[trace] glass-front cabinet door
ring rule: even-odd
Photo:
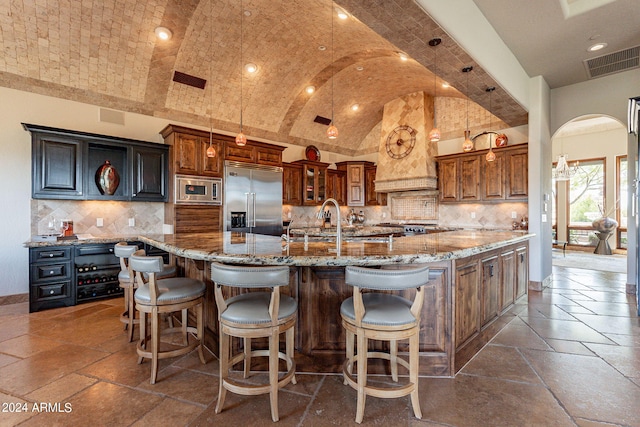
[[[328,164],[319,162],[302,161],[292,162],[295,163],[300,163],[303,167],[303,196],[304,194],[303,205],[309,206],[322,204],[326,199],[327,171]]]

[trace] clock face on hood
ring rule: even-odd
[[[400,159],[409,155],[414,147],[416,139],[416,131],[408,125],[402,125],[395,128],[388,136],[386,142],[386,151],[389,156],[394,159]]]

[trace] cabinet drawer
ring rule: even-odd
[[[75,256],[91,255],[102,254],[110,254],[114,253],[114,248],[115,244],[108,244],[106,245],[80,245],[76,247],[75,252]]]
[[[48,264],[33,264],[31,267],[31,283],[38,281],[64,278],[70,278],[70,262],[64,262],[66,263]]]
[[[37,286],[37,290],[36,297],[39,300],[56,297],[63,296],[67,296],[69,293],[69,282],[61,282],[52,284]]]
[[[69,259],[71,255],[71,247],[48,247],[43,248],[39,248],[31,249],[30,256],[31,254],[31,262],[36,262],[48,260],[58,260]]]

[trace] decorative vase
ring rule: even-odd
[[[605,217],[601,217],[601,218],[594,220],[592,223],[593,228],[597,231],[601,233],[610,233],[618,226],[618,222],[611,218]]]
[[[98,168],[95,174],[95,181],[98,188],[101,194],[106,195],[113,195],[116,191],[118,187],[120,182],[120,178],[118,173],[115,167],[111,164],[109,160],[106,160],[105,163]]]

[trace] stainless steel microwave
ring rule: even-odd
[[[175,174],[175,204],[197,204],[222,205],[222,178],[216,178],[197,176],[183,175]]]

